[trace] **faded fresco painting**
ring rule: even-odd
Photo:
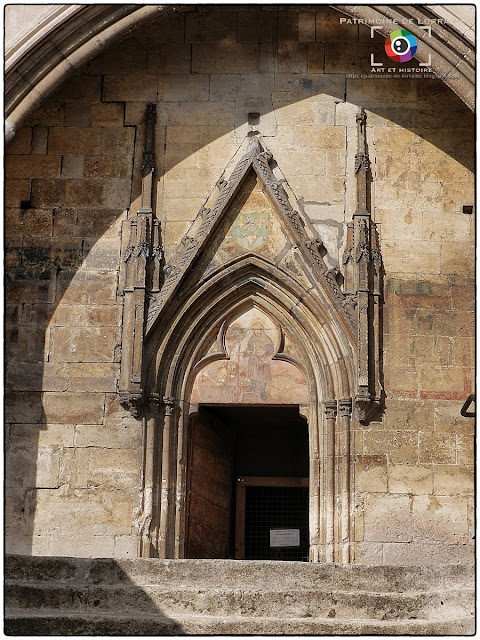
[[[284,404],[308,404],[309,398],[306,376],[300,368],[292,363],[276,359],[281,341],[281,329],[268,316],[257,309],[252,309],[244,313],[230,324],[225,332],[224,341],[227,359],[223,358],[208,364],[197,374],[193,385],[191,401],[195,403]]]

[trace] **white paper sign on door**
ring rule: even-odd
[[[270,529],[270,547],[300,547],[300,529]]]

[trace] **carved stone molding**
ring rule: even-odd
[[[335,420],[337,415],[337,403],[334,399],[333,401],[325,401],[324,404],[324,409],[325,415],[327,420],[331,419]]]
[[[264,186],[264,190],[270,197],[285,224],[289,228],[300,251],[319,281],[323,284],[323,289],[328,292],[338,312],[345,320],[352,331],[356,324],[355,312],[350,303],[341,290],[334,276],[330,273],[319,251],[323,244],[320,238],[312,238],[307,234],[305,222],[299,212],[293,208],[283,184],[284,180],[277,180],[269,164],[273,161],[273,156],[255,136],[250,144],[245,155],[237,164],[228,180],[222,179],[218,181],[219,195],[211,208],[201,208],[187,235],[183,239],[173,257],[166,273],[166,279],[160,292],[152,296],[149,307],[146,328],[147,334],[152,330],[166,304],[179,290],[192,264],[217,229],[224,214],[238,192],[239,187],[248,171],[253,168]],[[197,229],[196,233],[192,233],[192,229]]]
[[[343,398],[339,400],[338,404],[340,416],[345,417],[350,417],[352,413],[352,398]]]

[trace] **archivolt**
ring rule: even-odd
[[[147,380],[147,387],[152,392],[184,399],[188,396],[189,373],[198,361],[199,346],[204,337],[227,318],[247,305],[257,305],[283,325],[287,325],[297,341],[307,367],[307,374],[324,398],[346,397],[351,395],[353,387],[353,347],[351,340],[343,330],[341,321],[335,318],[335,308],[324,308],[318,299],[289,275],[264,258],[252,254],[248,254],[229,263],[201,283],[178,307],[173,314],[162,322],[163,331],[157,333],[156,343],[147,345],[151,363],[146,363],[146,372],[154,372],[156,378]]]

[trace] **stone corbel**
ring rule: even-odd
[[[154,138],[156,114],[156,104],[149,104],[146,109],[145,122],[145,146],[142,158],[142,186],[141,205],[136,214],[127,222],[125,228],[129,235],[128,245],[124,253],[125,272],[123,291],[123,312],[121,369],[118,389],[121,404],[136,417],[140,416],[146,405],[143,386],[143,358],[146,316],[148,300],[152,292],[159,291],[162,272],[161,265],[163,254],[161,249],[160,222],[153,217],[152,200],[154,161]]]

